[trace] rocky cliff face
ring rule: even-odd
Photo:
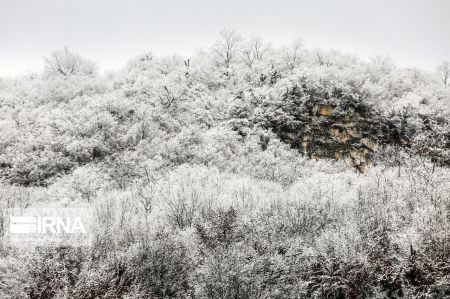
[[[290,144],[292,147],[297,148],[306,155],[316,159],[323,157],[346,161],[347,164],[354,165],[361,171],[365,171],[366,166],[371,163],[372,156],[379,148],[382,144],[389,143],[406,143],[406,140],[402,139],[399,132],[395,126],[378,122],[376,117],[372,114],[372,118],[365,118],[363,115],[367,114],[367,111],[360,111],[359,107],[349,106],[345,106],[324,103],[311,105],[308,116],[304,121],[303,125],[296,128],[286,128],[277,130],[281,139]]]
[[[245,136],[245,128],[252,127],[262,127],[272,131],[284,142],[290,144],[292,148],[298,149],[304,155],[314,159],[328,158],[341,160],[363,172],[374,160],[375,154],[387,145],[401,146],[412,154],[428,157],[435,164],[450,166],[450,127],[448,121],[440,115],[431,114],[423,115],[414,110],[394,111],[388,116],[380,112],[383,108],[365,101],[366,95],[361,92],[354,92],[350,95],[336,88],[331,91],[321,91],[303,86],[295,87],[280,96],[270,96],[261,99],[253,98],[236,97],[237,103],[231,112],[233,128]],[[261,140],[263,144],[268,141]]]
[[[402,131],[401,127],[377,114],[376,110],[358,100],[344,97],[339,98],[319,99],[311,98],[306,100],[296,99],[292,102],[296,107],[290,110],[293,120],[289,124],[275,121],[271,123],[273,129],[283,141],[302,152],[303,154],[315,159],[326,158],[333,158],[339,160],[344,160],[347,164],[355,166],[359,171],[364,172],[366,168],[372,161],[373,155],[385,144],[398,145],[408,145],[409,141]],[[285,94],[292,99],[296,94]]]

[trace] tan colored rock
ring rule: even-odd
[[[347,132],[351,137],[355,138],[359,138],[360,136],[359,132],[356,132],[358,131],[354,128],[347,128]]]
[[[349,136],[347,132],[346,131],[342,132],[341,132],[339,128],[331,128],[330,133],[330,135],[337,138],[340,143],[345,143],[349,140]]]
[[[365,146],[373,151],[377,151],[378,149],[378,143],[374,141],[367,138],[363,138],[362,140],[361,138],[361,143]]]
[[[362,164],[357,165],[357,169],[362,173],[365,173],[367,168],[366,163],[364,162],[360,163]]]
[[[332,112],[332,108],[330,106],[326,105],[321,105],[319,108],[318,113],[323,116],[331,116]]]
[[[350,157],[356,160],[356,159],[359,160],[364,159],[367,155],[368,153],[366,149],[362,150],[354,150],[350,152]]]

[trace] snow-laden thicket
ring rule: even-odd
[[[40,248],[33,250],[10,248],[5,239],[0,250],[0,298],[328,298],[401,297],[436,298],[450,296],[450,199],[449,142],[450,90],[448,84],[448,64],[442,63],[435,72],[398,68],[386,56],[363,61],[352,55],[305,48],[300,39],[285,47],[275,47],[256,38],[244,39],[232,31],[224,31],[216,44],[189,57],[156,57],[150,53],[132,59],[122,70],[100,76],[94,63],[65,49],[50,54],[43,73],[0,81],[0,219],[6,218],[6,208],[32,206],[41,204],[68,205],[87,203],[97,211],[94,244],[88,248]],[[361,168],[354,155],[363,151],[367,156],[367,167]],[[334,160],[348,150],[351,161]],[[301,142],[315,142],[313,147],[302,147]],[[342,132],[337,129],[349,124],[353,127]],[[0,225],[0,235],[6,229]]]

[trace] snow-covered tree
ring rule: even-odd
[[[239,51],[241,46],[242,38],[235,30],[230,30],[224,29],[226,30],[221,31],[220,36],[221,34],[221,40],[217,41],[213,47],[213,51],[216,55],[218,65],[225,67],[227,70],[237,59],[238,54],[239,56]]]
[[[444,85],[445,86],[447,86],[450,76],[450,62],[448,61],[444,61],[444,62],[437,66],[437,70]]]
[[[245,42],[243,47],[242,48],[242,60],[245,65],[251,69],[257,61],[261,61],[266,53],[268,49],[267,45],[265,45],[259,37],[251,37],[251,39]]]
[[[61,76],[66,77],[76,75],[92,76],[96,75],[97,67],[95,63],[69,51],[67,47],[61,50],[57,50],[51,53],[50,57],[45,58],[45,74],[50,77],[57,76]]]

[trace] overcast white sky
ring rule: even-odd
[[[102,70],[119,68],[135,55],[148,51],[158,54],[176,54],[188,55],[196,48],[210,46],[218,37],[218,32],[224,28],[235,29],[244,36],[253,34],[276,44],[288,43],[296,37],[302,37],[309,48],[320,47],[327,49],[332,48],[353,53],[365,58],[378,54],[389,54],[399,66],[414,65],[428,69],[434,69],[435,65],[444,60],[450,60],[450,0],[280,0],[276,1],[260,0],[146,0],[0,0],[0,76],[9,76],[42,70],[44,57],[52,51],[67,46],[73,51],[97,62]]]

